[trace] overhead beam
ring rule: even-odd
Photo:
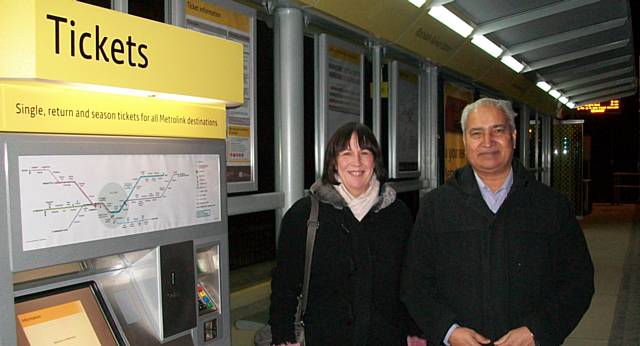
[[[433,7],[440,6],[444,5],[448,3],[454,2],[454,0],[433,0],[428,6],[429,9]]]
[[[634,84],[630,84],[616,88],[609,89],[602,91],[581,95],[575,98],[570,99],[572,102],[577,103],[584,102],[584,101],[601,97],[613,94],[635,90],[636,85]]]
[[[527,72],[551,66],[593,55],[612,50],[624,47],[629,43],[629,39],[625,39],[585,49],[558,56],[540,60],[535,62],[528,63],[528,66],[522,72]]]
[[[626,67],[624,68],[618,69],[607,72],[586,77],[572,80],[562,83],[553,83],[555,89],[560,89],[562,90],[576,86],[616,76],[625,74],[633,71],[633,67]]]
[[[587,87],[566,91],[562,94],[567,97],[571,97],[580,95],[594,91],[630,83],[635,81],[635,77],[630,77],[611,81]]]
[[[569,79],[574,75],[615,65],[627,62],[633,55],[628,54],[630,55],[626,55],[597,62],[585,65],[583,65],[573,68],[552,73],[548,73],[543,76],[548,81],[552,81],[569,75]]]
[[[522,43],[508,47],[508,54],[506,51],[503,55],[514,55],[519,54],[540,48],[586,36],[618,27],[622,25],[627,21],[626,17],[621,18],[576,29],[534,40]]]
[[[607,101],[614,99],[620,99],[624,97],[632,96],[636,93],[635,89],[634,91],[623,93],[613,95],[605,96],[598,98],[584,101],[578,104],[576,103],[577,106],[580,106],[592,103]]]
[[[559,13],[568,11],[600,1],[598,0],[568,0],[566,1],[561,1],[556,3],[520,13],[490,21],[477,26],[472,35],[483,35],[508,28]]]

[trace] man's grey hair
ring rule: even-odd
[[[505,114],[512,132],[516,130],[515,124],[515,120],[516,114],[512,108],[511,102],[506,100],[501,100],[489,98],[481,98],[472,103],[468,105],[463,109],[460,121],[462,129],[462,133],[464,134],[466,129],[466,125],[467,119],[469,114],[476,110],[479,106],[492,105],[502,110]]]

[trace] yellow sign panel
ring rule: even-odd
[[[0,61],[0,78],[45,80],[133,89],[145,91],[214,99],[222,102],[239,104],[243,102],[243,49],[241,44],[212,36],[71,0],[46,1],[42,0],[0,0],[0,50],[2,54]]]
[[[247,16],[237,12],[200,0],[186,0],[185,5],[185,14],[189,16],[193,16],[244,32],[249,34],[250,28],[250,18]]]
[[[229,136],[238,137],[244,137],[249,138],[250,134],[250,128],[245,126],[231,125],[228,128],[228,134]]]
[[[206,138],[225,138],[226,130],[226,119],[224,105],[205,105],[162,100],[151,98],[128,96],[72,90],[57,87],[22,84],[0,84],[0,131],[15,132],[122,135]]]

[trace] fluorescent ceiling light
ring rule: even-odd
[[[558,98],[559,102],[564,103],[562,104],[566,104],[569,101],[567,97],[563,96],[562,96]]]
[[[519,73],[523,70],[525,66],[511,56],[505,56],[501,58],[501,62],[503,63],[518,73]]]
[[[565,103],[567,104],[565,105],[571,109],[575,108],[575,103],[571,102],[567,102],[569,103]]]
[[[414,5],[419,8],[427,1],[425,0],[407,0]]]
[[[471,26],[458,17],[443,6],[434,6],[427,13],[466,39],[470,35],[473,30]]]
[[[561,93],[557,90],[553,89],[548,92],[550,95],[556,99],[558,99],[561,95]]]
[[[484,36],[482,35],[475,35],[471,41],[475,45],[482,49],[490,55],[495,58],[502,54],[503,49],[498,46]]]
[[[551,85],[550,85],[544,81],[541,81],[536,84],[536,85],[541,89],[546,92],[547,92],[551,89]]]

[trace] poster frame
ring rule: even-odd
[[[389,62],[389,111],[388,146],[389,178],[395,179],[408,178],[415,178],[420,176],[421,158],[422,156],[420,143],[422,139],[421,127],[423,108],[422,98],[424,93],[422,81],[423,77],[420,69],[398,61],[394,60]],[[399,166],[399,152],[406,148],[402,148],[399,139],[400,123],[404,121],[400,116],[399,106],[401,102],[406,102],[399,91],[400,75],[401,70],[409,72],[417,77],[416,89],[417,87],[416,112],[417,124],[414,125],[418,129],[415,146],[417,149],[416,166],[416,170],[401,170]]]
[[[337,38],[323,33],[319,33],[314,36],[315,50],[315,114],[315,137],[314,141],[316,178],[319,178],[322,174],[324,158],[324,149],[332,133],[328,133],[328,128],[335,128],[339,127],[329,123],[329,89],[330,85],[329,78],[329,48],[333,45],[341,49],[348,50],[358,55],[359,59],[359,80],[360,88],[359,113],[358,122],[364,123],[364,47]]]
[[[256,123],[256,81],[257,75],[256,68],[257,64],[256,49],[256,37],[257,15],[256,10],[233,1],[227,0],[193,0],[197,2],[203,2],[218,6],[223,7],[231,11],[237,12],[248,17],[249,21],[249,55],[250,53],[248,77],[245,73],[245,80],[249,83],[247,99],[248,105],[247,104],[249,127],[249,162],[249,166],[251,171],[249,180],[237,182],[229,181],[229,176],[227,175],[227,193],[254,192],[258,190],[258,171]],[[189,29],[194,30],[191,23],[195,22],[215,28],[218,32],[218,36],[238,42],[238,36],[244,34],[239,31],[214,22],[199,18],[194,18],[186,14],[186,8],[188,5],[188,0],[184,0],[185,9],[184,14],[184,26]],[[226,111],[227,115],[227,153],[226,155],[227,167],[226,175],[233,162],[229,156],[230,141],[229,138],[229,116],[237,107],[228,107]]]
[[[450,111],[447,107],[449,97],[465,102],[465,106],[475,101],[477,94],[477,90],[476,86],[447,74],[446,74],[442,76],[442,135],[443,155],[442,159],[443,163],[443,168],[442,173],[445,180],[449,178],[448,169],[451,165],[455,166],[449,170],[450,175],[456,169],[464,166],[467,161],[464,155],[463,143],[462,139],[463,135],[459,130],[461,113],[464,106],[459,107],[460,113],[456,112],[454,123],[449,119]],[[447,142],[456,141],[456,137],[460,137],[457,147],[449,148]],[[454,96],[460,96],[467,93],[468,99],[460,99]],[[448,127],[456,127],[456,131],[448,131]],[[456,159],[449,156],[455,151]],[[456,166],[455,161],[461,164]]]

